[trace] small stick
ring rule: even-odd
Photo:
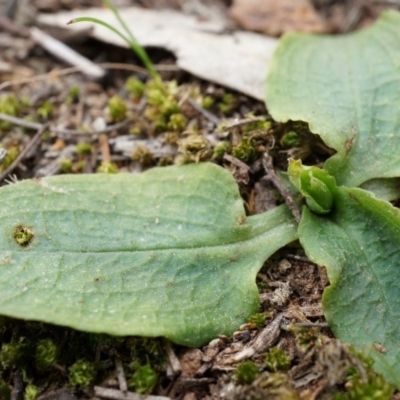
[[[11,392],[10,400],[23,400],[23,395],[24,383],[22,377],[21,371],[20,370],[16,370],[13,374],[13,388]]]
[[[173,375],[173,376],[170,377],[171,379],[176,376],[180,374],[182,370],[181,364],[172,347],[171,343],[167,340],[164,341],[165,349],[169,365],[171,367],[171,371]]]
[[[50,53],[65,62],[72,65],[79,66],[83,73],[94,79],[99,79],[105,76],[105,70],[100,67],[88,59],[84,57],[65,44],[44,32],[36,27],[32,27],[30,30],[30,35],[33,41],[40,45]]]
[[[292,213],[297,222],[300,222],[301,218],[301,213],[300,209],[297,204],[294,200],[289,191],[282,183],[276,173],[273,166],[272,158],[269,154],[265,153],[262,161],[264,168],[266,172],[266,177],[275,187],[279,192],[283,198],[288,207]]]
[[[111,158],[110,154],[110,150],[107,136],[105,134],[101,134],[98,139],[99,143],[100,150],[102,157],[102,161],[105,162],[109,162]]]
[[[74,66],[59,70],[53,70],[47,73],[38,75],[32,77],[12,80],[3,82],[0,86],[0,91],[10,86],[17,85],[25,84],[49,79],[50,76],[63,76],[71,74],[81,72],[83,67]],[[144,75],[148,75],[148,71],[143,68],[135,65],[119,63],[98,63],[97,65],[102,68],[107,69],[125,70],[134,72],[139,73]],[[180,68],[174,65],[167,65],[159,64],[161,65],[156,65],[156,69],[161,72],[166,71],[179,71]]]
[[[235,128],[241,127],[249,124],[255,122],[257,122],[265,120],[265,117],[261,116],[256,117],[243,119],[237,119],[232,122],[228,124],[223,126],[222,129],[224,131],[229,131]]]
[[[172,400],[168,397],[164,396],[148,395],[144,396],[136,393],[130,392],[124,392],[115,389],[105,388],[98,386],[94,386],[94,392],[96,397],[99,397],[114,400]]]
[[[324,328],[328,328],[329,326],[329,324],[325,322],[316,323],[308,322],[300,322],[295,324],[296,326],[310,328],[315,327]]]
[[[42,133],[46,130],[47,126],[46,125],[42,125],[37,131],[36,133],[27,144],[17,157],[10,165],[1,175],[0,173],[0,181],[1,181],[9,175],[18,165],[25,157],[28,153],[40,140]]]
[[[224,154],[223,159],[228,161],[230,162],[239,168],[244,169],[242,170],[249,171],[250,169],[250,167],[246,164],[240,160],[235,157],[228,154]]]
[[[61,129],[49,126],[46,126],[46,130],[47,129],[58,134],[67,136],[72,135],[97,135],[120,129],[129,123],[130,119],[128,118],[123,121],[113,125],[110,125],[105,128],[101,130],[95,131],[81,131],[77,130]],[[16,125],[31,129],[42,129],[45,125],[40,123],[30,122],[20,118],[11,116],[7,114],[0,113],[0,120],[6,121]]]
[[[117,378],[119,383],[119,387],[122,392],[127,392],[128,388],[123,366],[122,362],[120,358],[116,357],[115,359],[115,363],[117,375]]]
[[[186,101],[198,112],[215,125],[218,126],[221,122],[221,120],[217,117],[208,111],[198,104],[191,98],[189,96]]]

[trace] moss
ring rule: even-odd
[[[8,147],[6,151],[7,151],[6,155],[3,160],[1,164],[0,170],[3,171],[5,170],[13,163],[20,153],[20,146],[16,144],[13,144]]]
[[[89,387],[91,383],[95,380],[97,374],[97,370],[94,364],[86,360],[82,359],[75,362],[69,369],[69,381],[70,385],[75,386],[81,386],[85,388]]]
[[[73,172],[73,161],[69,159],[62,159],[60,163],[60,169],[62,173],[69,173]]]
[[[282,146],[289,147],[299,147],[302,143],[302,142],[301,138],[297,132],[293,131],[288,131],[290,132],[286,132],[282,137],[280,142]]]
[[[20,338],[20,340],[16,343],[3,343],[0,353],[0,361],[3,367],[15,368],[19,368],[24,366],[28,362],[30,346],[24,339],[25,338]]]
[[[158,376],[155,370],[148,364],[142,366],[136,362],[135,362],[130,365],[131,368],[136,369],[132,376],[130,380],[129,387],[130,388],[134,389],[137,393],[142,394],[149,393],[154,387],[157,383],[158,379]]]
[[[80,95],[80,87],[77,85],[72,85],[69,89],[68,91],[67,100],[66,99],[67,104],[72,104],[76,103],[79,99]]]
[[[54,109],[54,107],[52,103],[48,100],[45,100],[37,110],[37,114],[44,120],[47,120],[51,115]]]
[[[26,386],[25,390],[24,397],[25,400],[36,400],[39,394],[39,389],[34,385],[30,383]]]
[[[15,228],[13,235],[13,237],[18,244],[23,247],[26,247],[30,245],[35,235],[32,229],[31,228],[23,225],[20,225]]]
[[[76,146],[76,150],[77,154],[82,155],[89,155],[93,153],[93,146],[89,143],[78,143]]]
[[[152,154],[148,148],[142,145],[139,145],[133,150],[132,155],[132,160],[139,162],[141,165],[145,166],[149,166],[154,164],[154,159]]]
[[[123,121],[125,118],[126,120],[128,108],[124,100],[120,97],[116,95],[115,95],[109,99],[108,104],[108,113],[110,118],[112,122],[118,122]]]
[[[5,400],[6,400],[10,399],[11,393],[10,387],[8,385],[4,380],[5,379],[0,378],[0,399]]]
[[[351,350],[351,351],[362,363],[365,369],[365,373],[363,375],[359,368],[353,367],[349,368],[345,384],[346,392],[338,392],[334,394],[333,399],[336,400],[358,400],[362,399],[375,400],[390,400],[395,390],[393,386],[384,379],[383,376],[377,373],[372,368],[375,361],[370,357],[368,357],[361,353]]]
[[[19,101],[15,95],[11,93],[12,94],[8,94],[0,96],[0,112],[11,116],[18,116],[21,107]],[[2,130],[7,131],[12,128],[12,124],[8,122],[4,121],[0,121],[0,131]]]
[[[207,139],[203,136],[195,132],[188,132],[185,138],[178,140],[178,150],[182,155],[180,164],[185,163],[204,161],[207,160],[211,157],[213,152],[211,145]]]
[[[256,313],[249,316],[247,321],[249,324],[253,324],[255,327],[259,328],[263,327],[266,319],[269,315],[268,313]]]
[[[224,94],[221,100],[218,104],[218,106],[219,110],[223,113],[228,113],[232,112],[235,107],[236,107],[237,101],[234,95],[230,93],[225,93],[227,94]]]
[[[127,81],[126,80],[125,88],[129,93],[129,94],[135,98],[141,98],[143,94],[145,89],[145,85],[142,81],[137,78],[133,76],[129,77]]]
[[[259,376],[260,372],[259,368],[257,366],[254,362],[250,361],[246,361],[240,364],[239,364],[235,372],[234,373],[234,377],[237,383],[241,385],[248,385],[252,383]]]
[[[207,110],[210,110],[214,104],[215,102],[213,97],[211,96],[205,96],[202,102],[202,107]]]
[[[98,173],[103,173],[112,174],[120,172],[116,164],[110,161],[103,161],[99,166],[96,171]]]
[[[51,368],[57,362],[58,354],[58,348],[56,344],[50,339],[43,339],[38,342],[36,346],[35,359],[37,368],[40,370],[45,370]]]
[[[187,124],[187,120],[185,116],[183,114],[179,113],[175,113],[170,116],[168,121],[167,128],[173,131],[181,131],[185,128]]]
[[[230,145],[230,143],[226,141],[220,141],[214,148],[213,152],[212,159],[218,159],[222,158],[229,149]]]
[[[252,163],[255,159],[257,154],[254,145],[251,140],[246,137],[243,137],[239,144],[234,147],[232,151],[232,155],[245,163],[249,163],[248,164]]]
[[[265,365],[268,370],[274,372],[281,371],[285,371],[289,369],[290,367],[290,360],[289,358],[282,349],[275,347],[274,347],[270,349],[266,355],[265,360]]]

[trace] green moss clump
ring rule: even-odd
[[[260,372],[259,368],[257,366],[254,362],[250,361],[245,361],[239,365],[234,373],[234,377],[238,384],[243,385],[249,385],[259,376]]]
[[[0,353],[0,361],[3,367],[15,368],[19,368],[24,366],[28,362],[30,346],[22,337],[17,343],[4,343],[1,348]]]
[[[96,172],[99,173],[103,173],[112,174],[120,172],[116,164],[110,161],[103,161],[97,169]]]
[[[43,339],[38,342],[36,346],[36,350],[35,357],[36,365],[39,370],[46,370],[52,367],[57,362],[58,354],[58,348],[56,344],[50,339]]]
[[[206,138],[200,134],[196,132],[188,132],[185,138],[178,140],[178,150],[181,154],[181,157],[176,160],[176,164],[183,164],[193,162],[198,162],[208,160],[212,156],[213,152],[210,142]]]
[[[0,399],[5,400],[11,399],[10,398],[11,392],[10,388],[6,382],[5,383],[4,379],[0,378]]]
[[[215,145],[213,152],[212,159],[218,159],[222,158],[229,149],[230,145],[230,143],[226,141],[221,141]]]
[[[230,93],[225,93],[227,94],[224,94],[221,100],[218,105],[219,110],[223,113],[228,113],[232,112],[235,107],[236,107],[237,101],[234,95]]]
[[[354,366],[349,368],[345,386],[347,390],[345,393],[341,392],[335,393],[333,399],[336,400],[358,400],[362,399],[375,400],[390,400],[394,392],[394,387],[383,378],[383,376],[375,372],[372,368],[374,361],[371,357],[368,357],[361,353],[351,350],[351,351],[363,364],[366,370],[363,375],[360,370]],[[366,380],[362,379],[366,376]]]
[[[149,393],[154,387],[157,383],[158,379],[158,376],[155,370],[148,364],[142,366],[136,362],[135,362],[130,365],[130,367],[136,369],[132,376],[128,387],[134,389],[137,393],[142,394]]]
[[[73,85],[69,88],[67,98],[67,104],[72,104],[76,103],[79,99],[80,95],[80,87],[77,85]]]
[[[48,100],[45,100],[37,110],[37,113],[42,119],[47,120],[51,115],[54,109],[54,107],[52,103]]]
[[[26,247],[30,245],[35,235],[33,231],[30,227],[20,225],[15,228],[14,232],[13,237],[18,244],[23,247]]]
[[[287,147],[299,147],[302,143],[302,142],[301,138],[297,132],[293,131],[288,131],[290,132],[286,132],[282,137],[280,141],[281,145]]]
[[[60,169],[62,173],[72,173],[73,171],[73,161],[69,159],[62,159],[60,163]]]
[[[202,107],[207,110],[210,110],[214,104],[215,102],[212,96],[205,96],[202,101]]]
[[[76,150],[77,154],[82,155],[89,155],[93,153],[93,146],[89,143],[78,143],[76,146]]]
[[[126,120],[128,108],[124,100],[120,97],[116,95],[115,95],[109,99],[108,104],[108,110],[109,116],[112,122],[118,122],[123,121],[125,118]]]
[[[258,328],[260,328],[264,326],[265,320],[268,315],[267,315],[264,313],[257,313],[250,315],[248,318],[248,323],[253,324]]]
[[[251,164],[255,159],[257,154],[256,151],[255,147],[251,140],[246,137],[243,137],[239,144],[234,147],[232,151],[232,155],[245,163]]]
[[[139,162],[141,165],[145,166],[149,166],[154,164],[154,159],[152,154],[148,148],[142,145],[139,145],[133,150],[132,155],[132,160]]]
[[[19,101],[15,95],[11,93],[7,94],[0,97],[0,112],[11,116],[18,116],[21,106]],[[12,124],[8,122],[4,121],[0,121],[0,131],[5,130],[3,131],[7,131],[12,128]]]
[[[86,360],[81,359],[74,363],[69,369],[69,381],[70,385],[75,386],[81,386],[85,388],[89,387],[91,383],[95,380],[97,374],[97,370],[94,364]]]
[[[187,119],[183,114],[179,113],[175,113],[170,116],[167,124],[167,128],[173,131],[183,131],[187,124]]]
[[[11,144],[7,149],[7,153],[1,164],[0,171],[4,171],[5,170],[13,163],[20,153],[20,146],[16,144]]]
[[[145,89],[145,85],[142,81],[137,78],[133,76],[129,77],[127,81],[126,80],[125,88],[134,98],[139,99],[141,98],[143,94]]]
[[[290,367],[290,360],[289,358],[282,349],[275,347],[274,347],[270,349],[266,355],[265,360],[265,365],[268,370],[274,372],[281,371],[285,371],[289,369]]]
[[[36,400],[39,394],[39,389],[34,385],[30,383],[26,386],[25,390],[24,397],[25,400]]]

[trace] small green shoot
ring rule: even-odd
[[[119,22],[124,31],[125,31],[126,35],[111,25],[99,19],[90,17],[80,17],[72,20],[67,24],[71,24],[81,22],[91,22],[105,27],[113,32],[126,42],[132,50],[140,59],[152,78],[158,77],[159,75],[149,57],[147,53],[142,46],[140,46],[137,40],[132,33],[129,28],[121,17],[119,12],[114,5],[111,0],[103,0],[103,3],[112,11]]]
[[[151,391],[157,383],[158,379],[158,376],[155,370],[148,363],[142,366],[136,362],[135,362],[130,365],[136,371],[133,373],[129,387],[133,389],[140,394],[145,394],[151,392]]]

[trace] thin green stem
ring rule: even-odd
[[[99,19],[90,17],[77,17],[67,23],[70,24],[81,22],[90,22],[98,24],[103,26],[107,28],[113,32],[125,41],[135,54],[136,53],[148,71],[151,77],[155,78],[159,75],[150,59],[149,58],[145,50],[141,47],[133,36],[129,31],[128,27],[122,22],[122,23],[125,28],[129,33],[129,38],[123,34],[118,30],[111,25]],[[121,22],[122,20],[116,12],[117,19]],[[108,1],[104,0],[102,1]]]

